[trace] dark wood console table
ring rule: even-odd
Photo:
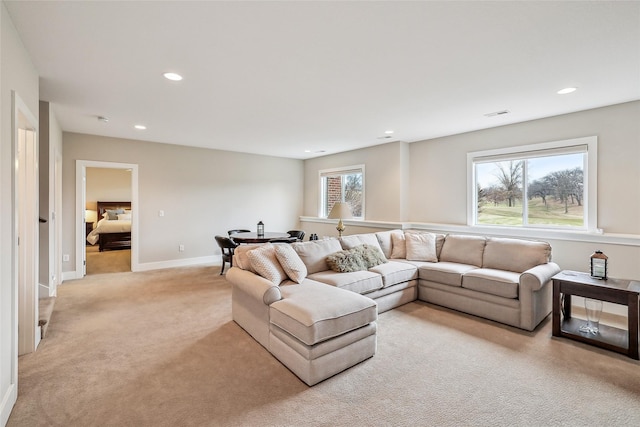
[[[627,355],[634,359],[639,360],[638,334],[639,324],[639,314],[640,282],[627,280],[616,279],[598,280],[585,273],[565,270],[553,276],[553,288],[552,335],[558,337],[565,337]],[[574,295],[624,305],[628,307],[628,330],[613,327],[600,323],[598,335],[586,333],[579,330],[586,321],[571,317],[571,295]],[[560,296],[565,296],[562,304]]]

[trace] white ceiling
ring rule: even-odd
[[[38,2],[4,1],[40,76],[40,99],[51,102],[62,129],[66,131],[304,159],[397,140],[412,142],[640,99],[640,2],[250,2],[138,2],[86,1]],[[169,82],[161,74],[172,70],[185,76],[182,82]],[[580,89],[569,95],[556,95],[556,90],[573,85]],[[506,109],[510,114],[487,118],[484,114]],[[147,125],[145,132],[133,129],[134,123]],[[97,116],[109,117],[109,123],[97,121]],[[384,138],[386,130],[394,130],[392,138]]]

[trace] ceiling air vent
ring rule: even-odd
[[[490,113],[484,114],[484,116],[489,117],[493,117],[503,115],[510,113],[510,111],[508,110],[503,110],[499,111]]]

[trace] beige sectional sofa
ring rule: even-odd
[[[551,246],[545,242],[516,239],[453,234],[445,235],[414,231],[394,230],[290,244],[242,245],[236,249],[233,268],[226,275],[232,286],[232,318],[262,345],[308,385],[313,385],[374,355],[376,350],[376,320],[379,313],[418,299],[531,331],[551,312],[551,277],[561,269],[551,261]],[[385,256],[367,258],[373,252]]]

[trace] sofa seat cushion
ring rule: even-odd
[[[520,273],[516,273],[508,271],[482,268],[483,269],[476,269],[464,274],[462,281],[462,287],[473,290],[506,298],[518,298],[518,290]]]
[[[463,275],[473,270],[477,269],[477,267],[473,265],[462,264],[450,262],[427,263],[425,262],[420,265],[418,274],[420,279],[458,287],[462,286],[462,279]]]
[[[377,319],[377,304],[372,300],[356,293],[318,283],[311,280],[305,280],[300,285],[281,285],[282,300],[274,302],[270,307],[270,323],[280,328],[307,345],[313,345],[369,324]]]
[[[332,270],[327,270],[309,275],[310,279],[343,289],[361,294],[364,294],[382,288],[383,284],[382,276],[372,271],[365,270],[345,273],[339,273]]]
[[[412,280],[417,278],[417,269],[415,266],[408,263],[393,261],[389,261],[389,262],[370,268],[369,271],[379,274],[381,276],[383,285],[384,288]]]

